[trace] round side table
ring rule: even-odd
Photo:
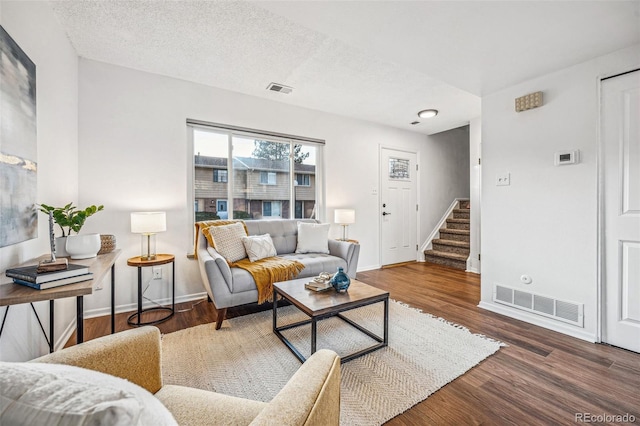
[[[138,303],[137,312],[128,317],[127,323],[132,326],[150,325],[159,323],[167,320],[173,316],[175,312],[175,256],[170,254],[157,254],[155,259],[151,260],[144,260],[139,256],[127,259],[127,266],[137,267],[138,271]],[[142,293],[142,268],[162,265],[172,263],[172,302],[171,307],[158,306],[142,309],[142,303],[143,296]],[[157,320],[144,322],[140,320],[143,312],[164,311],[168,314]]]

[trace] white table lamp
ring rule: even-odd
[[[349,224],[355,223],[355,210],[351,209],[335,209],[334,220],[335,224],[340,224],[343,228],[343,233],[342,240],[347,242],[347,228]]]
[[[156,259],[156,244],[155,233],[166,231],[166,212],[133,212],[131,215],[131,232],[141,234],[141,260],[152,260]]]

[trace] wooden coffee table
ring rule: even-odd
[[[318,321],[335,316],[341,319],[379,343],[354,353],[341,357],[341,364],[381,348],[388,346],[389,293],[353,279],[347,293],[338,293],[332,289],[324,292],[314,292],[305,288],[304,284],[311,280],[308,278],[274,283],[274,301],[280,296],[287,300],[308,316],[310,319],[282,326],[277,326],[277,303],[274,303],[273,312],[273,331],[301,362],[307,360],[281,332],[286,330],[311,323],[311,354],[316,353],[317,325]],[[384,302],[384,333],[382,337],[375,334],[340,313],[373,304]]]

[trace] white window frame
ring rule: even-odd
[[[233,200],[234,176],[232,165],[233,161],[232,149],[234,136],[252,137],[280,142],[290,143],[292,156],[293,154],[293,147],[298,144],[315,146],[316,150],[315,179],[315,197],[316,209],[315,218],[321,221],[326,221],[326,212],[325,201],[326,197],[324,165],[324,150],[325,141],[323,140],[259,130],[221,124],[188,119],[187,124],[188,129],[187,136],[187,156],[189,164],[187,178],[189,205],[193,207],[195,213],[195,195],[194,190],[195,178],[194,133],[195,129],[214,132],[227,135],[228,143],[228,176],[227,183],[228,193],[227,200]],[[295,218],[295,178],[294,161],[290,161],[290,206],[289,213],[291,219]],[[193,222],[190,222],[189,227],[193,238]],[[233,209],[229,208],[229,220],[233,215]]]

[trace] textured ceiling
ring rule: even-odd
[[[372,2],[350,1],[235,2],[219,1],[103,1],[53,1],[52,7],[78,53],[82,57],[187,80],[287,103],[429,134],[461,126],[480,115],[480,96],[540,74],[562,68],[640,42],[639,2],[526,1],[450,1],[376,1]],[[418,110],[434,107],[442,112],[436,117],[411,127]],[[264,90],[271,81],[294,87],[293,94],[285,95]]]

